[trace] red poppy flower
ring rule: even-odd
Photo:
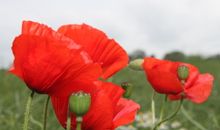
[[[121,97],[123,93],[123,89],[111,83],[108,83],[98,82],[89,87],[97,88],[92,90],[88,91],[91,95],[92,101],[91,100],[91,105],[89,111],[83,116],[82,129],[83,130],[113,130],[117,127],[121,125],[127,124],[132,122],[134,119],[136,112],[140,107],[139,105],[134,102],[133,101],[122,98]],[[68,97],[66,97],[58,98],[53,96],[51,98],[54,110],[59,121],[64,128],[66,127],[67,116],[68,106]],[[76,129],[76,118],[73,113],[72,115],[71,113],[71,120],[72,130]],[[83,88],[79,89],[84,91]],[[96,87],[93,86],[95,85]]]
[[[121,69],[127,65],[128,61],[128,56],[124,49],[115,41],[113,39],[109,39],[105,34],[105,33],[97,29],[85,24],[79,25],[73,24],[71,25],[65,25],[59,28],[58,32],[62,33],[66,36],[71,38],[72,39],[77,43],[83,46],[84,48],[88,53],[91,57],[93,61],[99,63],[103,69],[103,71],[102,78],[106,79],[108,78]]]
[[[15,58],[13,66],[10,70],[11,72],[21,78],[27,85],[31,89],[40,93],[55,94],[61,94],[61,95],[69,93],[69,87],[66,87],[69,83],[77,85],[82,83],[86,80],[87,81],[91,81],[95,80],[99,77],[101,73],[101,69],[98,64],[94,64],[86,52],[82,50],[82,47],[69,38],[66,37],[61,34],[54,31],[50,28],[45,25],[29,21],[24,21],[22,25],[22,33],[17,37],[15,39],[13,43],[12,50]]]
[[[165,60],[160,60],[153,58],[145,58],[144,61],[143,67],[147,76],[148,81],[149,81],[152,86],[158,93],[167,94],[168,94],[171,100],[180,99],[184,94],[184,98],[186,98],[196,103],[201,103],[207,100],[208,96],[210,95],[213,84],[213,80],[214,80],[213,76],[209,74],[200,74],[198,70],[195,66],[185,63],[177,62],[173,62]],[[179,66],[181,66],[182,65],[187,66],[189,69],[189,75],[184,84],[183,85],[178,77],[177,70]]]

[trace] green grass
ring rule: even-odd
[[[0,70],[0,130],[22,129],[23,117],[25,105],[28,96],[31,92],[25,85],[23,82],[16,77],[8,73],[4,70]],[[219,85],[220,83],[220,60],[212,60],[196,59],[190,58],[185,61],[191,63],[199,67],[202,72],[208,72],[214,75],[215,79],[212,94],[207,102],[198,105],[191,102],[187,100],[184,101],[184,107],[192,117],[203,125],[208,130],[220,130],[220,94],[219,95],[220,89]],[[134,86],[134,90],[131,98],[143,106],[140,111],[150,111],[150,102],[152,90],[149,84],[146,80],[145,76],[143,72],[137,72],[127,68],[114,75],[113,82],[119,84],[126,81],[132,83]],[[43,106],[46,99],[46,95],[35,95],[32,110],[32,118],[30,122],[30,128],[33,130],[40,130],[41,128],[42,117],[41,113],[43,112]],[[48,125],[48,130],[64,130],[59,124],[53,113],[52,109],[50,104],[49,110]],[[183,126],[189,130],[199,130],[191,122],[187,120],[181,112],[180,112],[175,119],[176,120],[182,123]],[[164,96],[157,94],[156,97],[156,110],[159,114],[159,109]],[[168,113],[172,112],[177,104],[169,101],[166,107]]]

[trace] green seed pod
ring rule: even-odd
[[[188,67],[184,65],[180,65],[178,68],[177,72],[178,74],[178,78],[181,80],[186,80],[188,78],[189,74],[189,68]]]
[[[91,103],[91,98],[90,94],[85,93],[82,91],[80,91],[71,95],[69,101],[69,105],[70,111],[76,114],[76,116],[81,116],[85,115],[88,111],[90,107]]]
[[[125,82],[121,84],[121,86],[125,91],[123,95],[123,97],[128,98],[132,95],[133,85],[131,83]]]
[[[130,69],[138,71],[142,71],[143,69],[142,65],[144,61],[143,59],[136,59],[132,61],[131,61],[128,66]]]

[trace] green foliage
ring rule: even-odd
[[[0,130],[4,130],[21,129],[22,127],[25,106],[28,96],[27,96],[31,91],[27,88],[23,82],[16,77],[1,69],[0,74]],[[220,89],[219,85],[220,77],[220,60],[214,59],[207,59],[195,57],[186,57],[185,61],[199,67],[201,72],[209,72],[214,75],[215,78],[213,90],[212,94],[207,102],[198,105],[186,100],[184,102],[184,107],[193,118],[199,122],[209,130],[216,130],[220,129],[220,106],[219,102],[220,96]],[[130,69],[126,68],[113,77],[113,81],[119,85],[123,82],[128,82],[133,84],[133,92],[131,98],[143,106],[140,111],[144,112],[146,111],[150,111],[150,101],[152,90],[149,84],[146,80],[144,72],[140,71],[134,71]],[[30,122],[30,126],[32,130],[41,130],[43,118],[41,114],[43,112],[43,105],[48,96],[44,95],[35,94],[32,110],[32,114]],[[51,103],[49,107],[48,126],[48,130],[64,130],[59,124],[52,110]],[[181,122],[183,126],[189,130],[199,130],[186,119],[180,111],[175,119]],[[162,103],[164,95],[157,94],[155,98],[157,117],[159,114],[159,109]],[[166,113],[172,113],[178,103],[179,102],[172,102],[168,101],[170,102],[166,106]]]
[[[21,80],[4,70],[0,70],[0,130],[11,130],[16,129],[21,130],[24,119],[24,112],[26,104],[28,97],[31,92],[25,85]],[[30,120],[30,129],[33,130],[40,130],[42,127],[43,115],[40,115],[43,113],[43,109],[44,103],[47,97],[46,95],[42,95],[36,94],[34,97],[34,99],[32,107],[32,114]],[[61,126],[59,125],[57,120],[55,117],[54,113],[53,113],[51,105],[50,104],[49,110],[48,123],[49,123],[48,127],[49,129],[58,130],[62,130]]]

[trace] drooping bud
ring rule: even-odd
[[[84,91],[80,91],[71,95],[69,101],[69,105],[70,111],[76,114],[76,116],[82,116],[87,113],[90,107],[91,103],[91,98],[90,94],[86,93],[82,92]]]
[[[133,85],[131,83],[125,82],[121,84],[121,86],[125,91],[123,95],[123,97],[128,98],[132,95]]]
[[[143,65],[144,61],[143,59],[136,59],[130,62],[128,67],[131,69],[138,71],[139,71],[143,70],[142,63]]]
[[[188,78],[189,74],[189,68],[188,67],[184,65],[180,65],[178,68],[177,72],[178,74],[178,78],[181,80],[186,80]]]

